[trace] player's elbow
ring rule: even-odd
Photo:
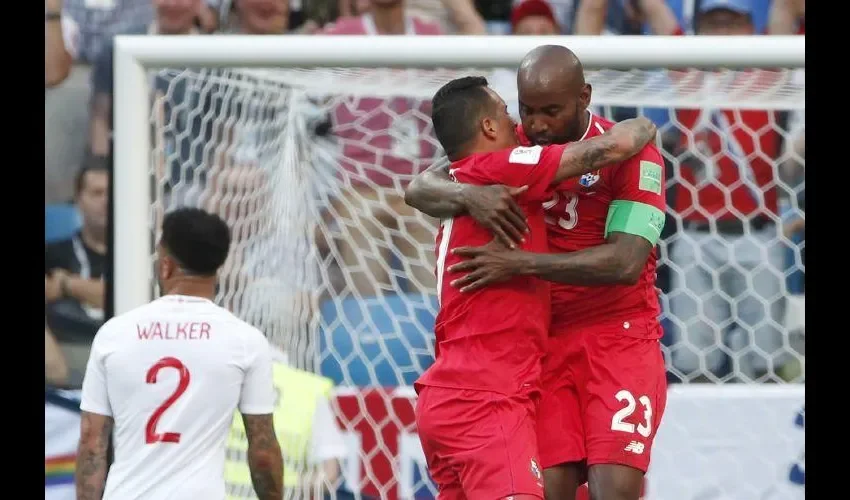
[[[641,263],[637,263],[626,259],[618,259],[616,266],[617,271],[616,273],[616,277],[617,284],[630,286],[631,285],[636,285],[639,281],[643,266]]]
[[[282,453],[279,444],[275,442],[263,447],[249,446],[247,453],[248,462],[251,469],[255,471],[274,471],[281,467],[283,462]]]
[[[414,177],[405,190],[404,195],[404,200],[407,205],[418,210],[420,209],[419,201],[420,203],[421,197],[422,184],[421,177],[426,174],[423,173]]]
[[[615,244],[610,247],[612,250],[609,262],[615,284],[620,285],[633,285],[637,284],[640,278],[645,262],[636,257],[635,253],[625,245],[619,244]]]

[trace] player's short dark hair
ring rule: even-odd
[[[173,210],[165,215],[162,225],[162,233],[160,243],[185,273],[197,276],[214,276],[227,258],[231,240],[230,231],[226,223],[217,215],[195,208],[184,207]]]
[[[480,119],[492,109],[492,99],[486,89],[488,85],[487,78],[479,76],[468,76],[455,79],[447,83],[438,90],[432,100],[432,120],[435,134],[447,155],[451,158],[458,154],[477,134]]]

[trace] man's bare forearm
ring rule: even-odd
[[[248,450],[248,461],[252,483],[254,487],[257,497],[261,500],[280,500],[283,496],[283,463],[280,457],[280,449],[278,444],[277,449],[277,453],[271,450]]]
[[[92,280],[94,279],[85,279],[74,275],[68,278],[67,287],[69,294],[75,299],[92,307],[101,308],[104,306],[105,296],[105,285],[102,279]]]
[[[629,285],[637,283],[652,247],[648,242],[644,243],[632,236],[615,233],[613,241],[591,248],[564,254],[544,254],[530,253],[526,254],[526,262],[522,267],[523,273],[537,276],[548,281],[579,286]]]
[[[107,468],[107,453],[109,440],[112,428],[112,418],[83,412],[81,419],[81,434],[79,447],[76,460],[75,479],[77,500],[100,500],[104,491]]]
[[[281,450],[274,431],[272,415],[243,415],[243,419],[249,444],[247,452],[248,463],[252,482],[257,496],[260,500],[280,500],[283,496],[283,462]]]
[[[424,172],[414,178],[408,186],[405,192],[405,202],[410,206],[432,217],[440,219],[448,218],[459,215],[466,209],[463,200],[463,185],[452,181],[448,173],[448,160],[440,160]]]

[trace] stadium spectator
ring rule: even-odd
[[[560,27],[554,16],[554,12],[550,3],[546,0],[526,0],[514,6],[511,13],[511,33],[518,35],[553,35],[561,33]]]
[[[92,72],[92,91],[89,132],[89,142],[92,154],[105,157],[111,153],[113,94],[113,40],[110,39],[104,43],[103,49],[94,60]],[[196,24],[201,8],[201,0],[180,0],[176,2],[169,2],[165,0],[146,0],[154,4],[155,18],[150,22],[125,27],[119,34],[148,34],[181,35],[198,33]],[[165,71],[159,71],[156,81],[156,89],[161,95],[168,91],[168,82],[164,77]],[[186,94],[185,88],[183,92],[174,92],[171,100],[178,99]],[[159,138],[159,146],[163,147],[163,139]]]
[[[221,31],[229,33],[264,35],[262,34],[284,34],[290,30],[290,0],[214,0],[210,3],[218,6],[220,16],[219,21]]]
[[[46,0],[45,5],[45,87],[49,88],[60,84],[67,78],[71,71],[73,60],[77,55],[79,39],[79,27],[75,21],[62,11],[62,0]]]
[[[89,352],[91,337],[102,322],[105,293],[103,278],[106,254],[106,240],[109,172],[103,159],[92,158],[80,171],[75,182],[76,204],[82,216],[82,226],[79,232],[69,239],[47,244],[45,251],[45,301],[48,317],[52,324],[56,324],[56,333],[68,333],[72,329],[76,335],[71,335],[69,341],[61,344],[71,372],[77,376],[83,373]]]
[[[331,407],[330,396],[332,381],[324,377],[290,367],[288,355],[272,347],[274,385],[277,396],[274,415],[276,431],[284,457],[284,486],[287,491],[286,498],[321,498],[325,495],[333,495],[343,482],[341,463],[348,455],[345,439]],[[253,492],[249,470],[243,458],[247,443],[241,421],[234,418],[228,442],[225,475],[229,495],[249,494]]]
[[[780,35],[801,34],[805,34],[805,0],[773,0],[769,11],[768,28],[768,33],[772,35]]]
[[[713,381],[715,377],[725,381],[776,380],[775,375],[790,358],[784,346],[781,324],[784,312],[783,247],[778,243],[776,174],[772,163],[778,156],[781,138],[775,127],[776,113],[760,110],[693,109],[675,111],[682,137],[678,158],[679,167],[673,210],[681,221],[678,236],[670,251],[670,260],[675,267],[670,298],[670,311],[676,325],[671,353],[673,366],[687,381]],[[697,35],[749,35],[757,32],[753,23],[753,2],[746,0],[703,0],[700,5],[695,25]],[[772,78],[770,72],[753,71],[733,74],[728,77],[742,79],[738,84]],[[702,74],[706,85],[729,85],[719,74]]]
[[[85,159],[88,141],[89,105],[91,94],[91,64],[114,34],[122,32],[131,26],[148,23],[154,16],[150,0],[63,0],[62,11],[75,22],[79,29],[78,43],[73,66],[69,75],[61,84],[47,90],[45,94],[45,151],[46,203],[65,202],[73,197],[73,177],[77,168]],[[95,154],[106,155],[101,150]]]
[[[640,25],[642,21],[646,21],[652,33],[663,35],[678,34],[680,25],[673,12],[665,0],[632,0],[624,2],[604,0],[581,0],[576,13],[575,35],[597,35],[609,33],[640,34]]]
[[[478,35],[486,34],[486,27],[472,0],[397,0],[407,2],[407,9],[413,15],[426,19],[439,22],[443,31],[449,34]]]
[[[45,321],[45,383],[59,388],[67,385],[68,379],[68,367],[64,355],[57,342]]]
[[[403,286],[394,279],[391,268],[393,255],[401,254],[401,261],[410,289],[430,294],[435,280],[433,270],[433,236],[437,222],[427,219],[404,203],[403,189],[412,177],[426,168],[437,153],[436,143],[431,134],[430,112],[426,100],[403,97],[382,98],[362,96],[338,104],[332,108],[332,132],[341,147],[340,195],[333,200],[331,212],[340,234],[336,242],[336,256],[349,278],[349,286],[357,293],[368,295],[402,290]],[[395,0],[371,0],[371,11],[360,16],[340,18],[323,32],[334,35],[435,35],[443,33],[439,25],[410,14],[403,3]]]

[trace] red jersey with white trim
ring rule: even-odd
[[[569,179],[558,185],[554,196],[544,204],[550,251],[554,253],[567,253],[592,248],[606,243],[605,234],[606,219],[612,200],[622,200],[643,203],[665,211],[664,162],[658,149],[652,142],[638,154],[625,162],[585,175],[578,179]],[[573,329],[590,325],[615,326],[626,335],[642,338],[660,338],[662,334],[657,318],[661,311],[656,287],[657,249],[653,249],[636,285],[592,286],[587,287],[552,283],[552,335],[564,334]],[[592,114],[589,126],[581,140],[599,136],[612,127],[615,123]],[[650,162],[660,166],[661,178],[644,179],[641,174],[641,162]],[[527,140],[524,134],[520,134],[521,139]],[[629,323],[629,328],[623,328],[625,323]]]
[[[422,386],[435,386],[460,389],[483,390],[507,394],[537,389],[539,382],[542,356],[549,328],[550,310],[550,291],[548,283],[535,277],[521,276],[474,292],[462,293],[450,283],[464,274],[446,272],[449,267],[462,261],[461,257],[450,254],[452,249],[463,246],[482,246],[492,241],[492,235],[469,215],[443,220],[437,236],[437,261],[436,270],[440,307],[435,326],[436,346],[436,361],[416,383],[417,390]],[[522,249],[533,252],[547,252],[547,239],[542,202],[552,196],[552,185],[565,145],[544,147],[523,147],[492,153],[477,154],[453,163],[450,170],[454,182],[479,185],[501,184],[511,186],[529,185],[529,189],[517,200],[527,214],[529,231]]]

